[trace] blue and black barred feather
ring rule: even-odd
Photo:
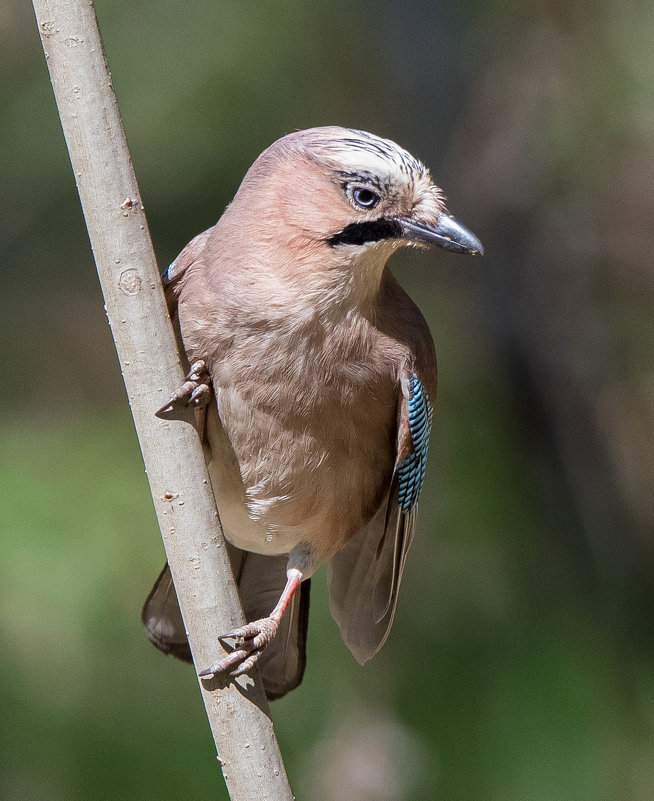
[[[170,282],[172,280],[171,277],[174,273],[176,261],[174,261],[166,267],[161,273],[161,280],[164,287],[166,287]]]
[[[406,400],[409,420],[409,427],[413,450],[400,464],[398,468],[398,502],[403,512],[408,513],[415,507],[424,481],[432,417],[432,407],[427,393],[417,375],[413,373],[408,382],[408,396]]]

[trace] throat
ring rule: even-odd
[[[397,240],[383,240],[362,245],[344,244],[334,250],[339,257],[335,270],[338,275],[334,289],[341,294],[340,303],[341,308],[355,310],[367,315],[376,305],[387,261],[394,251],[401,247],[401,242]]]

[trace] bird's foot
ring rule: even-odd
[[[232,677],[236,677],[248,672],[256,663],[267,645],[274,639],[279,624],[277,620],[271,617],[267,617],[252,622],[221,636],[220,639],[235,639],[235,648],[222,659],[199,673],[200,677],[227,673]]]
[[[155,412],[155,416],[162,417],[169,417],[168,410],[177,410],[187,406],[200,410],[208,405],[211,395],[211,379],[204,360],[198,360],[192,364],[183,384],[160,409]]]

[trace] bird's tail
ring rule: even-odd
[[[275,638],[263,652],[258,662],[266,695],[269,700],[281,697],[301,683],[306,663],[306,636],[308,623],[310,580],[305,580],[294,595],[281,621]],[[245,615],[248,621],[268,616],[278,600],[286,580],[286,556],[265,556],[240,550],[227,544]],[[188,662],[193,662],[169,566],[166,564],[144,604],[141,616],[148,638],[161,651]]]

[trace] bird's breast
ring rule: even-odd
[[[387,491],[394,465],[398,387],[392,366],[359,346],[349,350],[332,345],[331,351],[299,347],[290,352],[278,347],[257,359],[258,348],[251,349],[247,359],[233,351],[213,367],[217,415],[209,420],[208,433],[212,455],[211,474],[226,535],[233,543],[245,549],[265,553],[287,553],[300,542],[309,542],[321,558],[328,558],[373,516]]]

